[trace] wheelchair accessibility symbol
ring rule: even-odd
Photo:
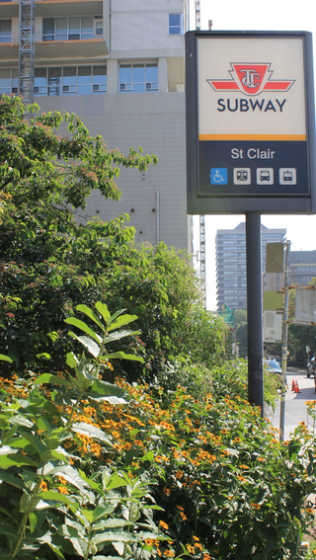
[[[227,168],[211,168],[210,178],[211,180],[211,184],[214,185],[223,184],[221,185],[226,185],[228,181],[228,177]]]

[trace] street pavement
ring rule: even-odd
[[[288,389],[286,393],[285,412],[285,422],[284,439],[288,440],[291,433],[293,433],[298,424],[303,421],[307,424],[309,431],[313,429],[311,418],[307,414],[307,408],[304,402],[311,400],[316,400],[316,397],[314,383],[314,377],[306,378],[306,371],[297,371],[299,372],[288,371],[287,376],[286,374]],[[279,429],[280,417],[280,402],[278,402],[275,413],[265,410],[265,415],[269,418],[273,425]],[[295,393],[291,391],[293,380],[298,382],[300,393]]]

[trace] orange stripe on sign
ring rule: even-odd
[[[306,141],[306,135],[285,135],[257,134],[259,135],[253,134],[199,134],[199,141],[228,141],[232,140],[257,141]]]

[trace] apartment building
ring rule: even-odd
[[[233,229],[228,229],[218,230],[216,236],[216,275],[217,297],[217,308],[220,312],[224,303],[231,309],[245,309],[247,305],[246,253],[246,247],[245,224],[243,221]],[[263,274],[265,270],[266,252],[266,243],[284,242],[286,234],[286,229],[270,229],[261,224],[262,256],[262,270]]]
[[[289,272],[290,279],[290,283],[295,285],[302,286],[307,286],[312,279],[316,277],[316,250],[312,251],[290,251],[289,259],[290,263],[290,274]]]
[[[124,213],[130,215],[130,224],[136,228],[136,242],[147,241],[154,245],[160,240],[179,249],[189,249],[186,206],[184,32],[188,27],[188,0],[36,0],[35,25],[35,71],[34,96],[42,111],[74,112],[83,120],[92,135],[102,135],[109,149],[118,148],[127,154],[130,147],[142,146],[145,153],[158,155],[159,164],[142,174],[135,170],[123,170],[116,183],[123,193],[121,202],[105,201],[98,192],[93,193],[84,212],[77,217],[84,221],[96,216],[106,221]],[[19,93],[19,1],[4,2],[0,0],[0,93]]]

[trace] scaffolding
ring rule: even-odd
[[[200,0],[195,0],[195,24],[196,30],[200,30],[201,23],[200,20]]]
[[[35,56],[35,0],[20,0],[19,3],[20,7],[19,12],[19,93],[22,97],[24,105],[28,105],[34,101],[34,90]]]
[[[200,233],[200,272],[201,290],[202,304],[206,309],[206,270],[205,247],[205,242],[206,238],[205,233],[205,216],[201,214],[200,219],[199,227]],[[196,30],[201,30],[201,21],[200,0],[195,0],[195,24]]]

